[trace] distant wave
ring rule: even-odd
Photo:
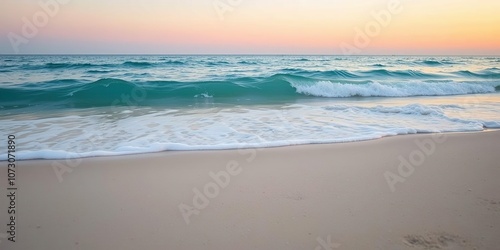
[[[171,65],[185,65],[186,63],[182,61],[174,60],[167,60],[169,61],[165,61],[164,64]]]
[[[28,64],[19,66],[24,70],[52,70],[71,69],[81,69],[97,67],[104,67],[113,66],[109,64],[103,64],[81,63],[44,63],[46,64],[36,65],[30,65]]]
[[[467,70],[463,70],[461,71],[453,72],[453,74],[470,77],[486,79],[500,79],[500,72],[492,72],[492,70],[484,70],[480,72],[472,72]]]
[[[430,60],[425,60],[421,63],[425,65],[436,66],[443,65],[443,63],[438,61]]]
[[[135,67],[148,67],[153,66],[153,64],[149,62],[133,61],[127,61],[123,63],[124,66]]]
[[[346,78],[344,79],[354,79],[359,77],[360,76],[355,73],[353,73],[346,70],[332,70],[328,71],[325,71],[313,73],[312,76],[325,77]]]
[[[415,70],[398,70],[376,69],[365,71],[334,70],[319,71],[315,71],[291,68],[287,68],[282,70],[284,72],[309,77],[313,77],[327,79],[351,79],[355,80],[394,79],[441,79],[446,77],[445,75],[433,73],[425,73],[421,71]]]
[[[493,71],[500,72],[500,68],[494,67],[490,68],[488,68],[484,70]]]
[[[88,70],[87,73],[94,74],[100,74],[113,72],[110,70]]]
[[[458,63],[447,60],[434,60],[428,59],[430,60],[425,60],[417,62],[419,64],[427,66],[436,66],[451,65],[456,64]]]
[[[89,71],[94,70],[90,73],[97,73],[100,71],[104,71],[104,69],[117,69],[125,67],[126,68],[146,68],[165,65],[185,65],[186,63],[181,61],[175,60],[169,60],[167,61],[156,62],[134,61],[128,61],[122,62],[102,64],[96,63],[48,63],[36,65],[28,65],[30,64],[22,65],[7,65],[4,67],[19,67],[24,70],[50,70],[73,69],[88,69]]]
[[[240,61],[237,63],[245,65],[257,65],[258,63],[257,62],[249,61]]]
[[[369,77],[388,77],[402,79],[408,79],[437,78],[441,78],[444,76],[437,74],[426,73],[416,70],[391,70],[381,69],[377,69],[375,70],[366,71],[360,72],[361,77],[362,76]]]
[[[211,61],[204,63],[208,66],[216,66],[225,65],[229,65],[230,63],[226,61]]]
[[[93,64],[87,63],[47,63],[46,65],[45,63],[45,68],[51,69],[70,68],[85,68],[94,66]]]

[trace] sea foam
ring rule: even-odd
[[[384,83],[374,82],[363,84],[357,84],[341,83],[329,81],[319,81],[313,84],[292,84],[298,93],[315,96],[324,97],[351,97],[355,96],[368,97],[397,97],[420,96],[441,96],[466,94],[489,93],[495,92],[495,87],[490,84],[459,82],[418,82],[394,83]]]
[[[348,142],[375,139],[386,136],[406,134],[469,131],[480,131],[487,127],[500,127],[500,108],[494,109],[492,105],[422,104],[395,105],[386,103],[358,105],[349,104],[321,105],[312,103],[280,106],[273,106],[164,110],[153,110],[145,108],[126,109],[91,115],[85,114],[31,120],[27,119],[4,120],[0,126],[2,132],[10,128],[18,128],[13,132],[18,138],[18,159],[57,159],[130,154],[178,150],[210,150],[284,146],[304,144]],[[491,112],[484,117],[473,112],[487,109]],[[3,151],[0,160],[5,160],[5,155]]]

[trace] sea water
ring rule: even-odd
[[[500,57],[354,56],[305,56],[189,55],[185,56],[153,55],[43,55],[31,56],[14,55],[0,57],[0,129],[2,136],[16,135],[16,158],[21,159],[52,159],[141,153],[174,150],[199,150],[281,146],[320,143],[335,143],[376,139],[386,136],[421,133],[476,131],[500,127]],[[0,149],[0,160],[6,160],[7,147]]]

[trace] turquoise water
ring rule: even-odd
[[[4,135],[15,134],[19,144],[18,156],[25,159],[38,158],[68,158],[101,155],[113,155],[171,150],[222,149],[248,147],[262,147],[317,143],[330,143],[374,139],[390,135],[431,132],[476,131],[500,127],[500,57],[449,57],[357,56],[348,57],[330,56],[0,56],[0,129]],[[3,160],[6,150],[0,149]]]

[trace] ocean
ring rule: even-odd
[[[16,159],[58,159],[143,153],[176,150],[199,150],[268,147],[322,143],[336,143],[376,139],[387,136],[422,133],[480,131],[491,128],[500,128],[500,57],[373,56],[318,56],[172,55],[34,55],[0,55],[0,130],[5,142],[9,134],[16,137]],[[7,160],[7,146],[0,148],[0,160]]]

